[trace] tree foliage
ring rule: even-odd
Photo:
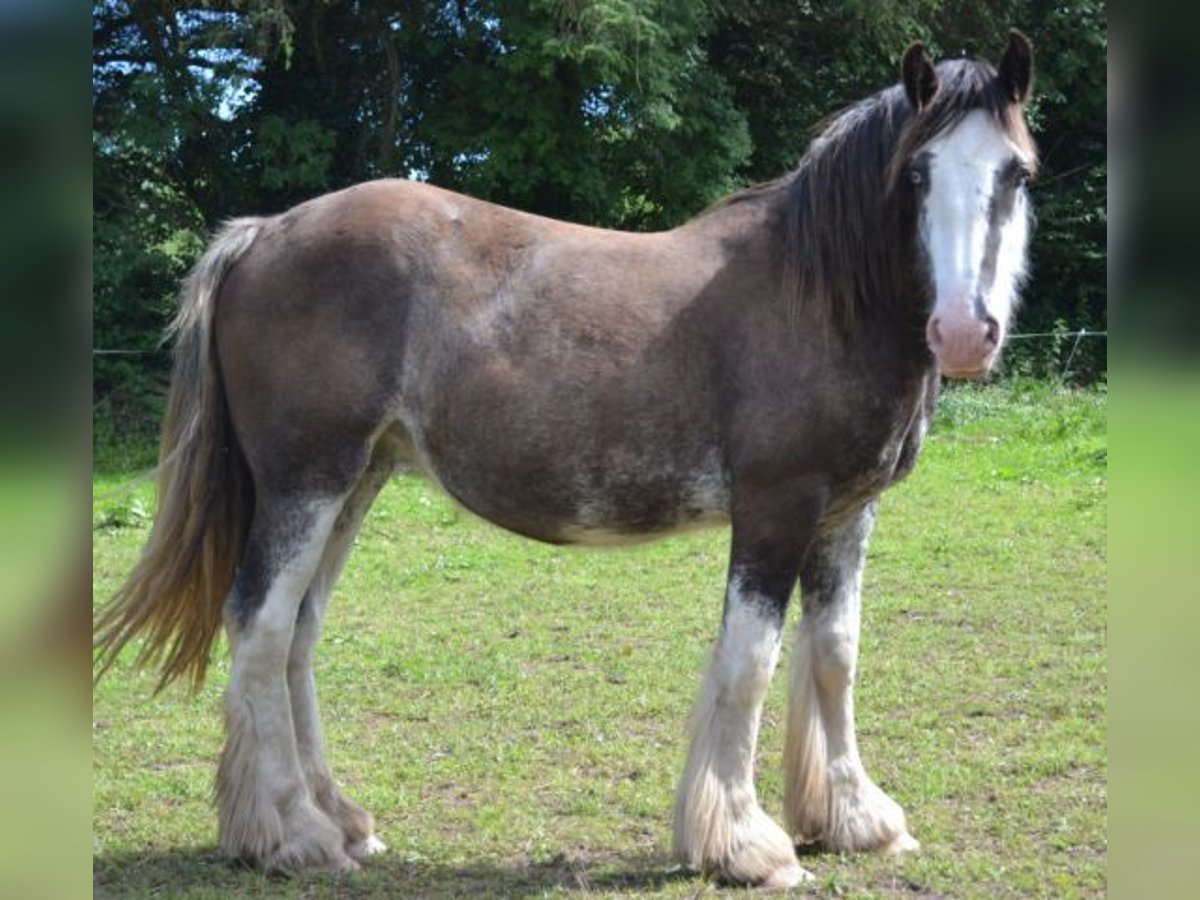
[[[1051,331],[1057,321],[1097,329],[1105,324],[1105,13],[1097,0],[972,3],[961,0],[482,0],[348,2],[344,0],[99,0],[93,3],[93,123],[95,340],[98,347],[143,351],[145,355],[96,357],[96,397],[127,401],[147,394],[166,363],[156,344],[178,283],[216,222],[236,214],[276,212],[310,196],[378,176],[414,177],[543,214],[614,227],[648,229],[673,225],[740,184],[776,176],[795,166],[820,119],[891,81],[906,43],[921,38],[939,55],[998,55],[1011,24],[1031,34],[1040,55],[1039,82],[1031,116],[1046,158],[1036,195],[1041,219],[1024,327]],[[1105,362],[1089,347],[1088,370],[1101,373]]]

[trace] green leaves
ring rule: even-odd
[[[262,183],[270,189],[291,188],[305,188],[320,191],[327,178],[336,141],[336,135],[316,121],[309,119],[291,123],[276,114],[261,118],[253,142],[248,149],[248,156],[261,166]]]

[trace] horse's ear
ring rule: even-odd
[[[904,54],[901,66],[903,81],[907,97],[914,110],[918,113],[929,104],[936,92],[938,85],[938,80],[933,64],[922,43],[918,41],[912,44]]]
[[[1024,104],[1030,96],[1033,77],[1033,51],[1031,43],[1027,37],[1017,29],[1010,29],[1009,41],[999,66],[999,81],[1007,97],[1014,103]]]

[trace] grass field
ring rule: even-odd
[[[546,547],[509,536],[458,510],[423,481],[401,477],[384,490],[334,598],[317,668],[332,763],[348,793],[372,811],[390,851],[356,874],[274,878],[224,865],[216,849],[210,785],[221,742],[220,698],[229,668],[223,647],[205,690],[189,699],[178,688],[152,699],[153,676],[120,665],[95,689],[93,711],[93,867],[95,896],[182,897],[716,896],[729,892],[676,867],[669,856],[671,797],[684,760],[686,719],[720,615],[727,533],[719,529],[630,550],[596,552]],[[905,809],[923,850],[908,858],[814,853],[801,860],[818,881],[795,893],[844,897],[1097,897],[1106,895],[1107,823],[1106,695],[1106,397],[1024,382],[950,391],[914,476],[884,497],[867,571],[858,696],[859,737],[869,772]],[[130,567],[147,530],[151,488],[122,489],[133,454],[98,452],[93,519],[95,597],[107,598]],[[765,810],[780,816],[782,730],[788,645],[768,698],[759,755],[759,792]]]

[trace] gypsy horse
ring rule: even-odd
[[[969,59],[934,64],[918,43],[903,55],[901,82],[834,116],[790,175],[734,194],[672,231],[640,234],[600,230],[524,214],[419,183],[383,179],[319,197],[274,217],[235,219],[217,235],[184,285],[174,326],[175,358],[161,448],[156,521],[136,568],[94,622],[99,674],[133,637],[145,638],[136,661],[161,666],[160,686],[180,677],[201,683],[215,637],[224,627],[233,657],[225,707],[227,737],[215,780],[220,843],[226,854],[269,870],[351,867],[381,848],[370,815],[341,792],[326,761],[312,662],[328,599],[371,502],[395,469],[414,467],[486,521],[540,541],[584,545],[632,542],[699,525],[731,524],[731,547],[722,623],[699,694],[674,814],[674,851],[691,867],[729,883],[784,888],[805,879],[793,841],[818,841],[833,850],[913,850],[904,812],[867,775],[856,743],[853,696],[859,638],[861,576],[878,495],[913,467],[944,376],[970,378],[989,372],[1001,349],[1023,275],[1030,216],[1025,186],[1037,163],[1023,111],[1032,83],[1032,50],[1025,36],[1013,31],[999,67]],[[779,656],[786,609],[798,581],[803,603],[791,664],[783,828],[758,803],[753,770],[762,701]]]

